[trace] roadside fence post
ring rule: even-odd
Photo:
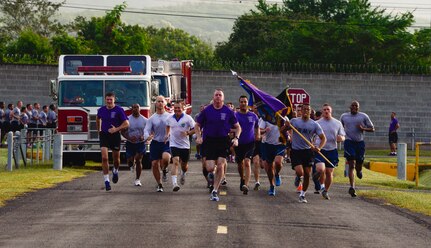
[[[63,151],[63,135],[61,134],[56,134],[54,135],[53,154],[53,169],[56,170],[62,170],[62,166],[63,156],[62,157]]]
[[[406,180],[407,170],[407,144],[405,143],[398,143],[397,146],[397,178],[401,180]]]
[[[8,152],[7,161],[7,171],[12,171],[13,169],[12,163],[13,161],[13,148],[14,144],[13,136],[13,132],[9,131],[7,135]]]

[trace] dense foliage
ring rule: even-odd
[[[231,60],[240,61],[268,61],[282,63],[365,64],[398,64],[430,65],[431,51],[431,33],[429,29],[418,30],[412,33],[407,30],[414,22],[413,15],[409,12],[393,16],[385,13],[383,9],[373,8],[367,0],[285,0],[282,5],[268,4],[263,0],[259,0],[256,11],[252,11],[238,18],[235,23],[232,34],[227,42],[219,43],[216,48],[216,57],[223,61]]]

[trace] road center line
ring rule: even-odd
[[[227,226],[218,226],[217,230],[217,234],[227,234]]]
[[[218,206],[218,210],[227,210],[227,206],[224,204],[219,204]]]

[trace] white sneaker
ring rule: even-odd
[[[136,179],[134,183],[135,186],[142,186],[142,185],[139,179]]]

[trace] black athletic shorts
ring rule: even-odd
[[[175,147],[170,147],[171,151],[172,158],[173,157],[179,157],[181,161],[181,162],[186,163],[189,161],[190,155],[190,149],[179,148]]]
[[[204,155],[205,155],[207,160],[217,160],[219,157],[226,158],[228,154],[227,152],[229,148],[229,142],[228,136],[224,137],[216,137],[218,138],[211,137],[207,137],[205,138],[203,143]]]
[[[121,136],[119,132],[117,132],[113,134],[103,132],[99,132],[100,146],[101,147],[105,147],[109,148],[114,151],[118,151],[120,150],[121,142]]]
[[[252,159],[254,150],[255,148],[255,143],[253,140],[253,142],[246,144],[241,144],[236,147],[234,147],[235,151],[235,158],[237,163],[238,163],[242,162],[245,158]]]
[[[398,140],[398,136],[396,132],[391,132],[393,133],[389,133],[389,144],[397,143]]]
[[[298,150],[292,149],[290,154],[291,162],[292,169],[298,165],[302,165],[304,167],[310,167],[313,165],[314,159],[314,154],[312,150],[310,149],[306,149]]]

